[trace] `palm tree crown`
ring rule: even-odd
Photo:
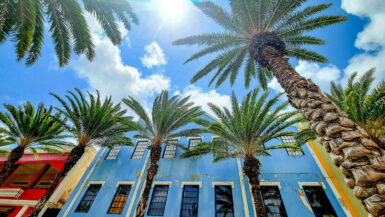
[[[121,100],[138,115],[143,125],[137,125],[136,129],[138,133],[135,137],[140,138],[144,138],[150,140],[154,144],[158,144],[167,143],[168,140],[173,138],[185,136],[195,136],[201,131],[198,129],[187,129],[179,130],[183,127],[190,123],[196,118],[204,114],[198,106],[194,106],[194,103],[189,101],[190,96],[181,99],[176,95],[170,98],[167,91],[163,91],[160,95],[155,98],[151,112],[151,120],[145,110],[138,101],[131,97]]]
[[[331,81],[331,89],[330,87],[331,94],[326,94],[330,100],[349,116],[348,117],[356,123],[366,131],[371,139],[385,148],[385,143],[383,140],[385,137],[385,82],[383,81],[375,88],[371,92],[371,87],[374,80],[373,74],[376,69],[371,69],[364,74],[364,75],[357,79],[357,73],[354,73],[349,77],[346,89],[343,88],[341,84],[336,84]]]
[[[184,148],[184,146],[174,143],[170,144],[169,140],[173,138],[187,136],[197,136],[201,130],[197,128],[180,129],[191,123],[200,116],[204,114],[198,106],[194,106],[194,103],[189,101],[189,97],[181,98],[177,95],[170,97],[167,91],[163,91],[160,95],[156,97],[152,106],[151,115],[151,120],[150,118],[141,104],[133,98],[123,99],[122,101],[138,115],[141,123],[134,127],[138,133],[133,137],[149,139],[151,141],[150,152],[151,159],[150,164],[147,170],[146,183],[136,210],[136,217],[144,217],[148,203],[148,199],[152,183],[159,167],[157,163],[160,159],[162,144],[169,145],[173,145]]]
[[[111,97],[106,97],[103,102],[100,98],[98,90],[96,96],[90,93],[88,95],[89,100],[86,99],[79,89],[75,89],[78,95],[78,97],[74,92],[68,91],[69,95],[65,95],[69,103],[55,94],[51,93],[61,104],[64,108],[55,108],[68,119],[69,123],[62,121],[61,122],[68,132],[72,134],[77,141],[77,146],[83,146],[98,145],[111,147],[116,144],[129,145],[133,145],[132,142],[124,133],[131,130],[132,117],[124,116],[127,110],[122,110],[119,104],[114,105],[112,101]]]
[[[299,148],[298,145],[288,144],[283,144],[265,147],[265,143],[286,135],[296,135],[295,131],[286,131],[288,127],[303,120],[302,118],[292,118],[298,112],[284,112],[288,102],[277,105],[279,98],[282,94],[279,94],[268,100],[270,93],[269,91],[264,92],[261,96],[258,96],[260,87],[248,93],[240,105],[235,95],[233,92],[231,111],[225,107],[222,109],[209,102],[210,109],[215,113],[218,118],[218,122],[213,122],[202,120],[198,122],[206,127],[207,132],[211,133],[219,137],[218,142],[203,143],[183,153],[181,157],[188,157],[206,154],[212,152],[223,152],[223,146],[228,147],[229,152],[223,155],[219,154],[215,154],[214,161],[235,157],[247,158],[257,158],[262,155],[270,155],[269,150],[283,148]]]
[[[298,59],[324,63],[328,60],[322,55],[303,47],[307,45],[321,45],[325,43],[323,40],[306,34],[306,32],[329,25],[345,21],[347,19],[342,16],[327,16],[327,15],[312,17],[330,7],[332,4],[321,4],[304,8],[300,8],[306,0],[262,0],[258,1],[254,0],[230,0],[231,13],[229,13],[219,6],[211,2],[194,2],[199,9],[218,24],[225,29],[225,33],[217,33],[203,34],[192,36],[177,40],[172,44],[177,45],[202,45],[206,47],[192,56],[184,63],[186,63],[212,53],[222,51],[220,54],[194,75],[191,80],[192,84],[212,71],[217,69],[217,71],[210,81],[210,84],[215,81],[218,88],[228,77],[232,86],[243,64],[244,66],[244,78],[245,86],[248,87],[252,77],[257,77],[261,86],[265,89],[267,88],[267,80],[272,78],[272,74],[266,67],[266,61],[260,53],[264,47],[270,44],[276,47],[288,57],[293,57]]]
[[[10,38],[16,42],[16,46],[17,60],[19,61],[25,58],[27,66],[33,64],[38,58],[41,52],[44,36],[44,19],[47,18],[50,25],[50,32],[54,42],[56,54],[59,61],[60,66],[67,65],[71,54],[71,39],[73,42],[74,50],[77,55],[85,53],[88,59],[92,60],[94,56],[94,47],[89,29],[86,22],[83,11],[78,1],[74,0],[25,0],[21,1],[11,0],[2,0],[0,3],[0,43]],[[104,31],[114,45],[120,44],[122,39],[115,17],[119,18],[123,22],[125,29],[130,30],[130,18],[132,22],[138,24],[138,20],[127,0],[117,0],[113,1],[103,0],[98,1],[94,0],[83,0],[84,10],[94,15],[99,22]]]
[[[0,134],[2,137],[2,141],[3,145],[16,144],[16,148],[12,150],[0,173],[0,185],[3,184],[10,174],[17,161],[21,158],[26,148],[29,149],[37,156],[38,149],[64,154],[62,150],[65,145],[70,145],[61,139],[65,137],[61,134],[64,130],[63,126],[59,123],[60,118],[60,114],[52,114],[52,106],[48,109],[41,103],[36,109],[29,101],[17,107],[5,103],[4,106],[8,112],[0,112],[0,122],[5,125],[0,128]]]
[[[203,143],[183,153],[182,157],[200,156],[209,153],[214,153],[214,162],[229,158],[239,157],[244,159],[243,171],[248,178],[251,186],[257,214],[262,217],[266,217],[266,211],[262,202],[259,186],[260,162],[258,158],[262,155],[270,155],[269,150],[273,149],[290,148],[296,149],[300,147],[296,144],[285,144],[265,146],[265,143],[286,135],[295,135],[294,131],[286,131],[288,127],[302,120],[302,118],[291,119],[297,112],[285,112],[283,111],[288,104],[287,102],[282,104],[277,105],[279,98],[282,94],[277,95],[269,100],[269,90],[258,97],[260,88],[258,88],[248,93],[241,104],[239,104],[235,94],[232,95],[232,104],[231,111],[226,108],[221,109],[213,104],[209,104],[211,110],[215,113],[218,118],[217,122],[212,122],[201,120],[199,123],[206,127],[207,131],[219,137],[217,141],[209,143]]]
[[[133,118],[124,116],[126,111],[121,109],[120,104],[114,105],[110,96],[101,101],[99,92],[97,90],[95,95],[88,92],[88,100],[84,96],[79,89],[75,89],[76,92],[68,91],[68,95],[65,96],[66,100],[60,97],[55,94],[51,93],[61,104],[63,108],[55,108],[68,119],[59,121],[74,138],[77,144],[71,151],[67,158],[63,167],[52,182],[46,192],[35,206],[33,211],[31,212],[30,217],[34,217],[37,216],[48,200],[54,191],[57,185],[63,180],[66,175],[79,160],[84,153],[86,147],[93,145],[107,146],[111,148],[115,145],[133,145],[132,140],[124,134],[133,128],[130,127],[134,124],[131,120]]]

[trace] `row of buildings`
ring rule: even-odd
[[[213,155],[209,155],[199,158],[189,158],[183,159],[179,157],[183,150],[174,146],[163,147],[158,173],[152,186],[146,216],[185,217],[256,217],[248,181],[242,171],[242,159],[231,159],[212,164]],[[316,142],[310,141],[299,150],[271,150],[272,157],[261,156],[262,167],[260,176],[262,197],[268,216],[311,217],[342,217],[347,216],[366,217],[368,214],[343,181],[343,177],[330,160],[325,150]],[[130,217],[135,216],[136,205],[144,188],[146,172],[149,162],[148,141],[137,139],[135,147],[119,146],[112,149],[90,147],[78,163],[57,188],[40,216],[79,217],[119,216]],[[18,167],[0,189],[0,216],[22,217],[28,215],[49,184],[63,165],[66,157],[51,153],[40,153],[37,159],[32,153],[26,153],[18,163]],[[199,137],[189,138],[175,138],[175,142],[190,148],[202,142],[210,141],[216,138],[209,134],[203,134]],[[271,142],[265,146],[281,143],[295,143],[294,137],[284,137]],[[1,157],[0,162],[4,162],[7,157]]]

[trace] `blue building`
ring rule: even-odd
[[[212,154],[197,158],[180,159],[179,157],[183,150],[174,146],[167,146],[162,149],[162,158],[159,163],[159,169],[150,193],[146,216],[162,216],[171,217],[188,216],[211,217],[256,217],[247,177],[243,175],[242,168],[243,162],[239,159],[231,159],[212,164]],[[271,150],[272,157],[260,157],[262,164],[260,179],[264,204],[270,216],[308,217],[317,216],[352,216],[345,206],[338,193],[315,157],[308,143],[299,150]],[[104,148],[100,149],[95,158],[59,214],[60,217],[105,216],[120,216],[131,217],[135,216],[136,206],[142,192],[149,160],[148,141],[137,139],[135,147],[118,147],[111,150]],[[210,141],[216,138],[209,134],[204,134],[200,137],[194,138],[176,138],[175,142],[190,148],[203,141]],[[294,142],[293,137],[285,137],[264,145]]]

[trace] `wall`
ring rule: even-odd
[[[143,185],[142,169],[146,159],[147,151],[142,159],[131,159],[134,147],[122,147],[116,160],[104,160],[108,151],[101,149],[83,177],[58,216],[76,217],[81,216],[133,216]],[[212,182],[226,181],[234,184],[233,192],[235,216],[249,216],[254,217],[252,203],[247,178],[240,176],[236,158],[212,164],[212,155],[208,155],[198,159],[178,159],[183,149],[177,148],[177,159],[161,159],[159,163],[159,170],[154,182],[171,182],[164,216],[171,217],[179,216],[183,190],[181,186],[182,182],[191,181],[198,181],[202,183],[199,194],[199,217],[215,216],[214,205],[214,190],[212,186]],[[299,182],[324,183],[325,191],[338,216],[341,217],[346,216],[331,188],[313,158],[308,145],[303,146],[304,156],[288,156],[286,150],[271,150],[272,157],[260,157],[263,164],[260,178],[261,182],[279,182],[281,186],[280,192],[287,212],[289,216],[298,217],[314,216],[311,211],[306,207],[307,203],[306,199],[301,200]],[[130,181],[134,182],[128,199],[122,214],[118,215],[106,214],[112,201],[118,181]],[[74,212],[85,192],[88,184],[93,182],[101,182],[103,185],[88,213],[78,213]],[[188,146],[188,138],[180,138],[179,143]],[[203,134],[203,141],[211,141],[211,135]],[[279,144],[281,140],[272,141],[266,145]],[[242,195],[242,185],[244,185],[246,195]],[[239,181],[244,178],[244,182]]]

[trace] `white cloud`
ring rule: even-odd
[[[184,89],[182,94],[181,94],[183,97],[190,96],[190,100],[196,104],[197,105],[201,106],[204,111],[213,116],[215,116],[207,104],[210,102],[220,107],[220,108],[225,107],[230,108],[231,106],[231,100],[230,96],[226,95],[223,95],[219,93],[215,90],[209,90],[208,92],[204,92],[200,87],[197,87],[193,85],[189,85]],[[179,91],[176,92],[179,93]]]
[[[365,51],[365,53],[357,54],[349,60],[349,64],[345,70],[344,78],[342,82],[346,82],[347,78],[354,72],[357,71],[359,75],[361,75],[371,68],[375,67],[376,69],[375,75],[376,79],[375,82],[385,79],[385,66],[384,62],[385,58],[385,27],[384,23],[385,17],[385,5],[383,0],[342,0],[342,8],[349,13],[365,18],[369,18],[370,22],[365,26],[363,31],[359,33],[355,42],[356,47]]]
[[[96,55],[94,60],[90,63],[83,55],[71,62],[70,67],[73,68],[80,77],[86,79],[92,89],[98,89],[102,95],[112,95],[114,101],[118,102],[120,99],[129,95],[137,99],[142,103],[147,104],[147,100],[152,97],[156,93],[160,93],[161,91],[170,87],[170,79],[161,74],[154,74],[145,77],[135,68],[125,64],[120,55],[120,49],[112,44],[108,38],[103,34],[96,20],[91,15],[87,14],[86,18],[89,24],[94,42]],[[123,32],[123,36],[126,37],[127,32]]]
[[[163,65],[167,63],[165,55],[163,51],[158,44],[155,41],[145,46],[144,49],[146,52],[146,54],[142,57],[140,58],[142,62],[143,65],[148,68],[152,68],[154,66],[159,66]]]
[[[339,79],[341,75],[341,71],[334,65],[332,64],[322,67],[316,63],[312,63],[304,61],[299,61],[299,63],[295,68],[295,69],[298,73],[306,78],[310,78],[314,83],[318,85],[321,89],[323,91],[329,92],[330,87],[330,83],[331,81],[335,81]],[[283,90],[275,77],[270,83],[269,81],[268,87],[280,92],[283,92]]]

